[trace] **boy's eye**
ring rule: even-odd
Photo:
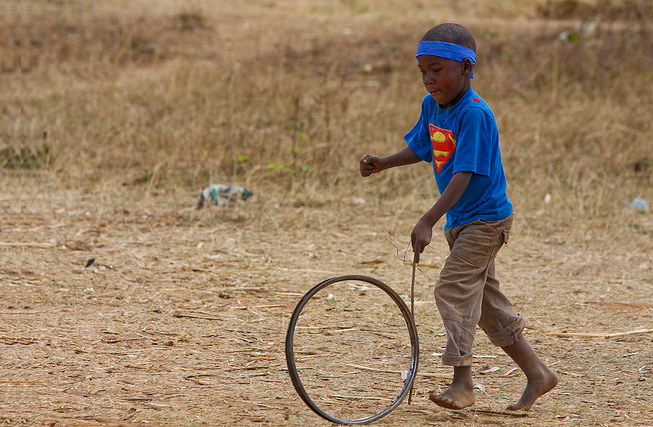
[[[435,68],[428,70],[428,71],[435,73],[439,73],[437,72],[441,71],[441,68]],[[420,69],[420,71],[421,75],[425,75],[427,71]]]

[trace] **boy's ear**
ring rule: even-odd
[[[463,74],[467,75],[471,75],[473,68],[473,64],[472,64],[470,59],[469,58],[465,58],[462,63],[462,68]]]

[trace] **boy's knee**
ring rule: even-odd
[[[526,320],[524,317],[517,313],[514,319],[506,325],[502,325],[499,323],[491,324],[493,323],[483,323],[479,320],[479,325],[488,337],[491,343],[499,347],[504,347],[515,342],[521,334],[526,324]]]
[[[435,286],[434,291],[434,296],[436,301],[440,300],[442,297],[443,293],[442,292],[442,288],[441,283],[442,282],[438,281]]]
[[[446,283],[442,282],[443,281],[438,281],[435,286],[434,291],[434,295],[436,303],[439,307],[443,302],[447,301],[447,297],[451,295],[451,290],[447,288]]]

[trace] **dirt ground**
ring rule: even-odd
[[[59,189],[48,177],[24,174],[4,177],[2,183],[0,239],[0,421],[9,424],[64,425],[328,425],[301,401],[291,384],[284,355],[285,332],[293,309],[305,291],[330,276],[359,273],[379,278],[408,299],[412,269],[399,258],[392,242],[404,251],[413,223],[426,203],[409,196],[390,201],[367,198],[324,199],[322,204],[305,203],[300,194],[291,199],[253,189],[255,197],[231,206],[192,210],[195,194],[182,190],[155,190],[149,193],[121,187],[102,194]],[[653,328],[653,216],[624,209],[621,224],[553,219],[549,212],[518,213],[513,233],[496,262],[504,290],[529,321],[526,335],[540,356],[560,376],[560,384],[526,413],[506,414],[502,409],[519,398],[525,382],[510,360],[478,331],[473,372],[477,386],[477,403],[472,408],[452,412],[429,403],[428,392],[446,387],[449,370],[438,363],[445,340],[431,291],[439,269],[424,267],[416,277],[416,319],[421,342],[421,358],[411,406],[404,402],[377,425],[490,424],[509,425],[596,424],[653,425],[653,332],[592,337],[558,336],[560,332],[617,334]],[[442,235],[436,232],[421,264],[441,266],[447,252]],[[369,311],[369,316],[400,316],[392,306],[388,311]],[[337,318],[323,317],[320,327],[335,324]],[[364,334],[373,345],[383,334]],[[341,378],[333,386],[346,391],[347,381]],[[341,351],[327,346],[319,351]]]

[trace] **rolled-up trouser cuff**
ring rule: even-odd
[[[522,332],[526,324],[526,319],[522,316],[518,314],[517,319],[499,331],[493,332],[485,331],[485,332],[492,344],[501,347],[508,346],[515,343],[521,335]]]
[[[441,359],[443,365],[452,366],[471,366],[472,362],[472,353],[460,356],[454,356],[442,355]]]

